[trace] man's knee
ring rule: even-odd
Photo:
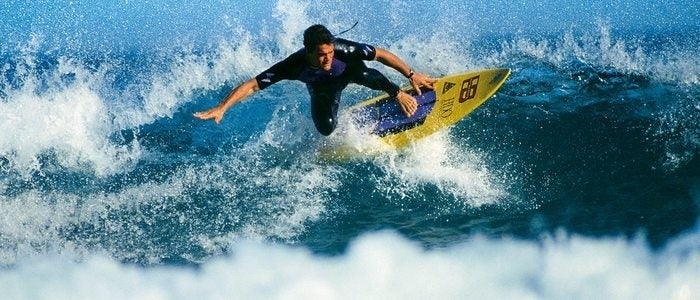
[[[323,135],[326,136],[330,135],[335,129],[337,124],[336,120],[332,118],[329,118],[325,120],[319,120],[315,119],[314,121],[317,131]]]

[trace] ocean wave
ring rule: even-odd
[[[170,117],[181,111],[220,100],[221,90],[253,76],[269,65],[299,48],[300,31],[318,15],[320,10],[333,2],[315,5],[293,1],[280,1],[269,7],[271,20],[281,24],[279,29],[259,25],[263,33],[256,33],[256,26],[234,22],[217,31],[227,35],[213,35],[206,42],[184,37],[173,42],[157,44],[153,49],[122,53],[117,49],[96,50],[92,53],[77,52],[73,54],[48,46],[51,42],[50,32],[30,32],[13,48],[3,48],[3,55],[9,59],[3,70],[2,101],[4,119],[3,132],[14,133],[5,137],[0,152],[10,167],[24,174],[41,169],[41,157],[49,153],[57,154],[59,163],[69,169],[83,164],[97,174],[108,175],[132,168],[143,152],[138,136],[148,135],[139,128]],[[617,34],[610,23],[600,22],[591,28],[560,34],[551,39],[528,33],[499,35],[496,41],[460,27],[443,30],[428,29],[428,39],[415,32],[381,36],[364,25],[347,34],[372,40],[399,54],[417,69],[436,76],[472,69],[508,66],[514,68],[514,75],[502,92],[530,102],[556,102],[564,97],[582,99],[575,94],[592,90],[599,92],[640,90],[639,98],[650,98],[640,86],[657,85],[689,90],[690,95],[697,89],[700,73],[700,64],[694,45],[682,47],[672,42],[657,43]],[[123,8],[127,18],[136,18],[144,9],[134,5]],[[44,122],[34,123],[26,107],[32,107]],[[125,130],[136,133],[137,138],[113,138]],[[587,100],[579,104],[566,101],[565,110],[591,104]],[[404,80],[396,72],[385,70],[390,78],[397,81]],[[347,26],[339,22],[330,22],[335,29]],[[16,133],[21,133],[34,139],[18,139]],[[70,7],[63,7],[63,14],[72,14]],[[117,4],[105,11],[119,11]],[[214,14],[212,8],[201,14]],[[690,105],[698,99],[689,96]],[[387,11],[380,10],[374,13],[381,15]],[[75,111],[78,107],[92,110]]]
[[[495,206],[498,214],[540,208],[539,204],[584,193],[570,185],[598,182],[601,175],[584,167],[615,163],[609,173],[646,171],[649,178],[661,180],[654,171],[659,166],[674,178],[695,176],[700,126],[698,43],[682,31],[653,28],[630,35],[616,20],[598,22],[579,16],[572,26],[546,23],[540,31],[527,26],[532,10],[557,5],[524,3],[496,5],[476,4],[459,17],[480,21],[455,23],[453,5],[463,9],[465,4],[445,2],[423,14],[404,18],[424,3],[385,2],[356,4],[345,1],[311,2],[287,0],[264,4],[258,11],[253,5],[213,4],[114,3],[102,5],[56,3],[44,8],[32,3],[0,3],[11,43],[0,45],[3,60],[0,92],[0,264],[13,265],[57,252],[87,258],[88,266],[65,261],[63,267],[92,276],[92,255],[102,253],[110,259],[95,258],[96,264],[148,277],[151,269],[130,269],[117,262],[149,264],[185,262],[216,266],[208,260],[228,253],[230,243],[243,238],[293,244],[325,244],[313,250],[334,252],[358,233],[378,227],[414,228],[427,219],[464,215],[470,217]],[[313,22],[324,22],[337,32],[368,16],[381,22],[364,21],[344,36],[391,49],[418,70],[436,76],[480,68],[509,67],[515,71],[495,98],[467,120],[405,150],[338,164],[317,159],[317,149],[326,142],[317,136],[308,114],[307,94],[300,83],[280,83],[235,106],[219,126],[193,119],[192,112],[214,105],[233,87],[299,48],[301,31]],[[576,238],[552,245],[557,251],[576,240],[601,252],[615,247],[617,241]],[[499,241],[486,242],[528,253],[547,252],[534,243]],[[464,240],[472,224],[460,224],[447,242],[426,243],[434,248]],[[371,96],[372,91],[349,86],[342,101],[349,104]],[[401,74],[372,63],[396,82],[406,83]],[[266,251],[295,252],[283,246],[255,245]],[[417,261],[431,255],[404,244]],[[541,278],[526,288],[543,294]],[[643,264],[639,268],[657,275],[654,264]],[[619,242],[624,253],[635,252],[633,245]],[[621,226],[604,232],[645,230]],[[617,181],[622,193],[635,189]],[[666,260],[644,252],[640,255],[651,260]],[[651,285],[664,289],[667,283],[651,280]],[[324,259],[308,256],[312,267]],[[418,219],[399,224],[401,216]],[[365,214],[380,215],[367,222]],[[600,11],[609,7],[601,4],[594,9]],[[504,26],[503,16],[513,24]]]

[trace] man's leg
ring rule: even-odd
[[[341,93],[342,89],[336,89],[307,85],[308,90],[311,98],[311,112],[313,121],[319,133],[326,136],[330,135],[335,129],[337,125],[337,115]]]

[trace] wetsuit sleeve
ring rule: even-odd
[[[355,59],[369,61],[374,60],[376,56],[376,49],[374,46],[367,44],[351,41],[339,38],[337,38],[334,43],[335,43],[335,52],[341,52],[341,55]]]
[[[303,60],[303,53],[298,52],[293,54],[284,60],[279,62],[257,75],[255,78],[261,91],[279,81],[287,79],[287,80],[296,79],[302,68],[302,64],[300,63],[300,59]],[[302,57],[298,56],[302,55]]]

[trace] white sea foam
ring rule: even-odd
[[[25,53],[25,60],[16,66],[17,80],[23,82],[20,88],[12,88],[7,84],[3,85],[6,97],[0,103],[0,155],[4,156],[14,168],[24,174],[41,169],[39,157],[48,153],[55,154],[60,165],[69,168],[78,168],[84,164],[88,164],[99,174],[113,173],[125,164],[131,164],[140,151],[138,144],[122,145],[114,145],[108,140],[111,131],[110,113],[98,91],[107,70],[101,69],[93,71],[70,59],[63,58],[59,59],[55,70],[46,75],[38,75],[34,53]],[[73,80],[65,80],[66,76]]]
[[[379,232],[365,235],[352,242],[345,254],[330,257],[315,255],[303,248],[255,242],[238,242],[231,249],[233,253],[206,262],[197,270],[184,267],[139,267],[121,264],[99,256],[91,256],[78,263],[65,256],[52,256],[24,261],[14,267],[0,271],[0,289],[8,299],[246,299],[256,298],[289,299],[450,299],[480,298],[501,299],[695,299],[700,292],[700,252],[697,247],[682,255],[669,250],[652,252],[642,242],[611,238],[595,239],[573,236],[562,236],[539,243],[515,240],[474,237],[461,244],[438,250],[425,250],[395,233]],[[691,233],[692,238],[697,239],[697,233]]]
[[[350,114],[341,114],[339,128],[333,135],[324,139],[319,151],[322,158],[327,156],[330,161],[369,160],[384,170],[389,177],[376,178],[376,189],[381,191],[386,197],[400,199],[413,198],[420,186],[428,185],[433,186],[447,195],[454,204],[471,207],[497,203],[509,195],[506,190],[505,180],[496,175],[485,162],[485,154],[470,149],[468,145],[455,145],[450,138],[450,130],[446,129],[417,141],[402,149],[396,150],[386,144],[378,137],[370,134],[372,124],[355,124]]]
[[[9,75],[0,84],[0,154],[12,168],[25,175],[42,169],[41,157],[52,154],[60,166],[71,169],[89,169],[101,176],[123,171],[134,165],[141,157],[143,150],[136,138],[126,144],[110,139],[114,134],[125,129],[134,129],[174,115],[179,108],[188,103],[199,93],[217,89],[229,82],[242,77],[247,79],[263,69],[274,59],[254,48],[255,43],[248,32],[240,30],[235,41],[220,43],[209,52],[196,54],[192,48],[163,50],[172,53],[162,60],[154,59],[153,71],[145,67],[131,79],[117,79],[113,74],[134,68],[129,60],[104,60],[97,68],[79,58],[63,55],[57,56],[55,66],[45,67],[40,54],[42,39],[37,37],[18,49],[20,55],[14,58],[12,69],[7,64],[2,71]],[[126,87],[114,89],[122,84]]]
[[[295,124],[287,118],[299,118],[298,113],[283,112],[275,116],[261,137],[252,140],[229,155],[222,155],[213,160],[189,161],[186,157],[176,170],[155,168],[148,171],[148,178],[132,178],[146,175],[125,173],[117,178],[117,182],[107,181],[106,185],[88,180],[79,190],[47,190],[29,187],[7,193],[8,186],[14,185],[10,179],[1,178],[0,187],[3,193],[0,197],[0,266],[53,253],[81,256],[104,252],[116,259],[156,264],[165,256],[172,256],[170,244],[146,237],[155,235],[165,238],[170,226],[183,226],[177,234],[176,247],[200,248],[200,253],[182,253],[184,259],[195,261],[225,251],[229,242],[243,238],[260,241],[269,239],[291,241],[306,230],[307,224],[318,221],[326,210],[326,204],[334,195],[339,182],[337,167],[315,164],[313,157],[300,154],[288,155],[303,139],[285,139],[281,137],[293,135],[289,130],[300,130],[293,126],[275,126],[279,124]],[[168,159],[156,155],[157,160]]]
[[[197,194],[212,191],[222,194],[223,210],[216,221],[234,229],[214,232],[188,232],[183,236],[207,255],[215,253],[226,247],[222,241],[244,237],[254,239],[292,239],[302,232],[308,222],[319,219],[336,184],[333,168],[321,168],[306,161],[296,162],[290,166],[274,165],[283,157],[275,156],[275,151],[286,151],[284,143],[300,142],[287,136],[303,137],[295,120],[279,118],[269,124],[262,137],[254,140],[233,156],[219,156],[216,160],[181,165],[174,171],[147,170],[154,178],[140,180],[131,178],[130,168],[153,159],[169,160],[150,149],[143,152],[138,138],[123,145],[109,137],[120,130],[139,127],[173,115],[199,91],[216,89],[230,80],[258,72],[272,58],[252,49],[255,42],[242,30],[239,40],[221,44],[212,52],[194,54],[195,50],[183,50],[164,62],[165,68],[146,72],[143,79],[136,79],[123,90],[112,91],[113,70],[125,66],[118,61],[106,62],[96,69],[77,60],[61,56],[57,67],[46,70],[38,67],[37,45],[32,45],[16,68],[20,84],[4,82],[0,104],[0,149],[4,171],[14,170],[28,176],[35,172],[68,173],[74,169],[81,174],[95,172],[78,191],[25,186],[0,196],[0,265],[13,264],[18,260],[46,253],[85,253],[105,251],[115,258],[156,263],[167,250],[154,241],[143,238],[161,218],[180,221],[196,227],[201,218],[189,218],[187,210],[177,210],[178,205],[186,207],[197,201]],[[0,188],[4,192],[17,186],[16,178],[3,176]],[[103,241],[106,236],[116,237],[114,241]],[[45,161],[51,163],[51,170],[41,164]],[[117,182],[118,189],[108,182]],[[186,254],[193,261],[199,258]],[[264,197],[258,189],[264,189]]]
[[[486,204],[494,204],[503,199],[507,194],[505,187],[485,163],[483,155],[470,149],[467,145],[455,145],[450,141],[449,130],[444,130],[416,142],[403,151],[390,155],[385,162],[381,163],[390,174],[399,178],[398,182],[390,188],[407,196],[414,191],[416,185],[427,184],[433,185],[447,194],[452,196],[456,201],[461,201],[467,205],[476,207]]]

